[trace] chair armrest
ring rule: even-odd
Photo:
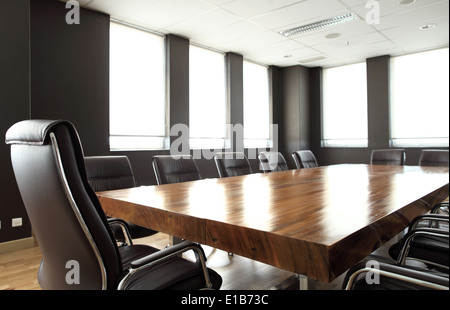
[[[190,250],[194,251],[196,256],[197,262],[202,270],[205,281],[205,288],[212,288],[212,283],[211,283],[206,265],[206,257],[203,250],[200,245],[189,241],[185,241],[171,247],[166,248],[162,250],[131,262],[131,266],[128,274],[123,278],[119,284],[119,289],[123,289],[126,285],[129,279],[137,272],[139,272],[151,267],[156,264],[160,263],[179,255]]]
[[[426,270],[413,269],[406,267],[382,262],[378,262],[377,268],[368,267],[367,261],[364,260],[350,269],[346,276],[342,287],[346,290],[351,290],[359,275],[369,272],[382,276],[392,278],[402,282],[410,283],[428,288],[439,290],[449,290],[449,279],[443,273],[435,272],[430,272]],[[378,285],[374,283],[373,285]]]
[[[444,238],[448,240],[449,238],[449,231],[440,229],[428,228],[417,228],[417,229],[409,231],[403,238],[404,241],[397,260],[397,264],[404,265],[408,254],[411,242],[418,236],[424,236]],[[428,263],[434,264],[432,261]]]
[[[117,225],[121,227],[123,235],[124,235],[127,245],[131,245],[133,244],[131,235],[129,231],[129,227],[127,222],[121,219],[117,218],[107,218],[108,223],[110,226]]]
[[[127,227],[128,227],[128,223],[122,219],[110,217],[107,218],[108,224],[112,225],[113,224],[123,225]]]
[[[136,269],[152,263],[166,260],[190,250],[193,250],[196,255],[197,260],[199,259],[198,255],[200,255],[206,263],[206,257],[201,246],[195,243],[188,241],[184,241],[180,243],[166,248],[153,254],[152,254],[131,262],[131,268]]]
[[[448,216],[449,214],[449,203],[447,202],[443,202],[434,206],[430,212],[430,213],[435,214],[440,214],[437,212],[442,212]]]
[[[434,228],[424,227],[420,227],[422,228],[417,228],[408,232],[405,236],[404,238],[407,238],[407,236],[416,237],[414,236],[421,235],[427,235],[441,237],[448,238],[449,236],[449,230],[445,229]]]
[[[412,230],[417,229],[418,224],[419,224],[423,221],[429,221],[429,227],[432,227],[433,223],[438,222],[449,223],[449,216],[444,214],[436,214],[432,213],[430,214],[426,214],[420,215],[413,219],[409,226],[409,230],[411,231]]]

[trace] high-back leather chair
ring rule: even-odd
[[[184,243],[163,251],[144,245],[117,246],[98,199],[87,180],[83,152],[77,132],[73,125],[66,121],[26,120],[13,125],[6,134],[6,143],[11,145],[11,159],[14,172],[21,195],[43,257],[38,274],[39,285],[44,289],[193,289],[208,287],[220,288],[221,277],[205,267],[203,251],[196,244]],[[180,252],[189,249],[195,250],[199,258],[198,263],[192,263],[179,257]]]
[[[296,151],[292,153],[292,156],[296,165],[297,169],[306,168],[311,168],[318,167],[318,164],[316,158],[312,152],[313,151],[307,150],[299,150],[301,151]]]
[[[214,159],[218,172],[220,178],[228,177],[233,176],[237,176],[251,174],[252,170],[249,162],[247,158],[244,153],[240,152],[219,152],[214,155]]]
[[[153,167],[156,178],[158,185],[176,183],[199,180],[202,178],[197,165],[195,161],[191,155],[184,155],[180,157],[173,157],[169,155],[158,155],[153,157],[152,162]]]
[[[261,152],[258,154],[258,158],[260,162],[260,166],[261,170],[266,173],[267,172],[282,171],[288,170],[288,167],[285,159],[283,155],[279,152],[273,152],[267,151],[269,152]]]
[[[422,166],[432,166],[445,167],[449,167],[449,151],[447,150],[422,150],[421,153],[419,160],[419,165]]]
[[[136,187],[136,182],[131,165],[127,156],[85,156],[84,160],[85,164],[88,181],[95,192],[119,189]]]
[[[87,177],[89,183],[95,192],[112,190],[136,187],[136,182],[131,165],[127,156],[121,155],[119,156],[90,156],[84,157]],[[132,239],[142,238],[156,234],[157,232],[127,221],[129,231]],[[127,242],[121,228],[116,225],[111,227],[112,228],[117,241],[122,243]]]
[[[377,150],[372,150],[370,162],[370,164],[375,165],[404,165],[406,161],[406,151],[403,149],[375,149]]]

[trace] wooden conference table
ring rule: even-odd
[[[403,230],[415,216],[429,211],[431,207],[449,196],[449,168],[406,166],[385,166],[354,164],[343,164],[324,167],[276,172],[218,179],[209,179],[183,183],[142,187],[96,193],[107,215],[124,219],[133,223],[188,240],[211,246],[328,283]]]

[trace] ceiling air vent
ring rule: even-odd
[[[346,14],[342,15],[323,20],[312,23],[305,25],[284,30],[279,32],[280,34],[286,36],[284,37],[289,37],[309,32],[317,30],[335,25],[342,23],[347,22],[354,20],[358,18],[355,14],[351,13]]]
[[[318,56],[316,57],[315,57],[303,60],[301,60],[298,62],[304,64],[308,63],[324,59],[326,58],[323,56]]]

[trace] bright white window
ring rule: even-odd
[[[165,147],[166,123],[165,80],[165,68],[164,37],[134,28],[111,22],[110,27],[110,150],[119,150],[161,149]]]
[[[368,141],[367,100],[367,87],[366,64],[364,63],[350,65],[326,69],[323,70],[323,95],[322,118],[322,127],[323,133],[322,142],[324,147],[368,147]]]
[[[442,147],[449,146],[449,124],[448,120],[449,110],[449,52],[447,48],[391,58],[391,142],[393,146],[414,147],[428,147],[433,146]]]
[[[243,90],[244,130],[244,148],[258,148],[271,147],[270,124],[270,114],[268,68],[265,66],[248,61],[244,61],[243,66]]]
[[[189,66],[190,74],[189,87],[190,85],[189,112],[190,148],[195,149],[201,148],[206,149],[220,149],[225,147],[226,138],[227,108],[225,82],[225,54],[192,45],[190,45],[190,61]]]

